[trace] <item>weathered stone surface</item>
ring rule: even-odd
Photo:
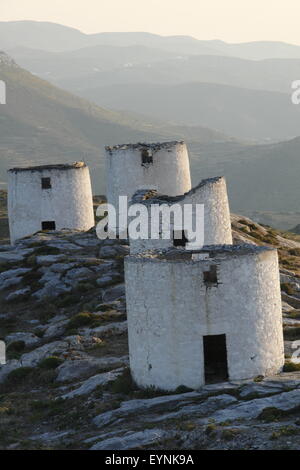
[[[71,291],[72,287],[67,285],[63,282],[61,278],[61,274],[47,270],[42,277],[39,282],[42,286],[44,283],[44,287],[34,293],[33,296],[39,299],[46,297],[53,297],[57,296],[62,293]]]
[[[90,269],[83,267],[81,268],[75,268],[68,271],[65,277],[66,282],[68,282],[68,280],[84,280],[84,279],[92,277],[94,274]]]
[[[7,301],[11,301],[15,300],[20,299],[23,297],[27,296],[30,292],[30,288],[28,287],[29,288],[25,288],[14,291],[9,294],[6,298]]]
[[[82,359],[76,360],[69,360],[64,362],[58,369],[58,375],[55,381],[61,382],[81,379],[90,375],[94,373],[101,368],[105,368],[109,367],[113,368],[116,366],[127,365],[129,361],[127,356],[122,357],[118,358],[112,357],[96,358],[92,358],[88,356]]]
[[[15,341],[24,341],[25,345],[27,346],[31,346],[36,344],[40,342],[40,338],[38,338],[35,334],[28,332],[17,332],[6,336],[5,341],[7,345]]]
[[[125,296],[125,286],[124,284],[120,284],[116,286],[111,288],[112,289],[106,289],[103,294],[102,298],[103,302],[108,302],[119,299],[120,298]]]
[[[63,239],[57,239],[51,242],[47,245],[58,249],[64,252],[67,251],[77,251],[82,249],[81,247],[75,244]]]
[[[88,237],[82,238],[84,237],[74,239],[73,242],[82,247],[96,247],[100,245],[102,241],[102,240],[99,239],[92,236]]]
[[[72,269],[76,264],[77,263],[55,263],[50,266],[51,271],[58,273],[63,273],[68,270]]]
[[[294,309],[295,311],[294,307],[293,307],[286,302],[284,301],[282,301],[282,309],[283,313],[288,313],[293,311]]]
[[[99,415],[94,418],[93,421],[98,427],[102,427],[115,420],[133,413],[146,412],[150,410],[159,406],[165,407],[171,404],[177,404],[181,402],[189,403],[192,400],[196,398],[200,398],[201,394],[197,392],[190,392],[188,393],[156,397],[151,399],[138,399],[126,401],[122,402],[119,408]]]
[[[129,432],[124,435],[104,440],[95,444],[91,448],[91,450],[128,450],[132,449],[137,448],[144,445],[149,445],[156,442],[161,440],[172,433],[159,429],[149,429],[143,431],[133,432]]]
[[[36,263],[39,265],[49,265],[53,263],[56,263],[64,259],[65,257],[65,255],[61,254],[57,255],[41,255],[36,257]]]
[[[114,281],[114,280],[113,276],[109,275],[104,275],[96,281],[99,286],[101,287],[105,287],[111,285]]]
[[[257,418],[260,413],[267,407],[273,407],[284,411],[297,409],[300,405],[300,389],[290,391],[278,394],[271,397],[260,398],[241,403],[235,404],[223,410],[219,410],[211,415],[210,418],[217,422],[228,421],[226,420],[249,419]]]
[[[23,250],[21,251],[15,252],[11,251],[5,252],[0,252],[0,264],[5,262],[15,262],[22,261],[26,255]]]
[[[251,397],[254,396],[262,397],[267,396],[273,394],[279,393],[283,391],[283,387],[280,383],[276,384],[269,383],[269,384],[265,383],[261,384],[257,383],[253,383],[251,384],[246,385],[241,389],[240,393],[240,397],[246,399]]]
[[[127,331],[127,322],[125,321],[123,322],[118,322],[112,323],[94,328],[84,328],[79,330],[79,333],[84,336],[92,336],[101,337],[106,335],[115,334],[122,334]]]
[[[47,443],[57,441],[62,439],[74,433],[74,431],[62,431],[60,432],[48,432],[40,434],[33,435],[28,438],[29,439],[35,441],[42,441]]]
[[[1,282],[0,287],[0,291],[4,290],[17,285],[21,283],[22,281],[22,277],[12,277],[14,278],[7,279]]]
[[[62,353],[68,349],[69,345],[68,341],[56,341],[51,343],[46,344],[36,349],[29,353],[23,354],[21,357],[20,362],[22,366],[31,367],[35,367],[41,360],[54,354],[54,353],[58,353],[58,354]]]
[[[282,299],[287,303],[296,309],[300,309],[300,299],[296,297],[286,294],[282,292]]]
[[[0,383],[3,383],[10,372],[20,367],[21,367],[21,363],[17,360],[10,360],[12,361],[8,361],[5,365],[0,365]]]
[[[43,337],[46,338],[51,338],[62,335],[64,333],[68,320],[59,320],[61,321],[51,322],[52,323],[45,331]]]
[[[61,398],[65,399],[69,399],[74,397],[88,394],[95,390],[99,385],[103,385],[115,379],[119,375],[123,372],[123,368],[117,369],[112,371],[96,375],[92,377],[81,383],[80,387],[68,393],[63,395]]]
[[[199,417],[206,416],[221,408],[229,406],[238,401],[235,397],[225,394],[221,394],[221,395],[209,397],[204,401],[200,403],[190,404],[185,405],[181,407],[178,411],[164,412],[160,411],[160,412],[156,414],[153,412],[142,419],[148,422],[155,422],[166,421],[170,419],[177,419],[181,417],[187,416],[191,416],[194,418]]]
[[[99,257],[102,258],[114,258],[116,255],[117,257],[118,252],[114,247],[108,246],[102,246],[99,251]]]
[[[29,268],[17,268],[15,269],[10,269],[1,273],[0,276],[0,286],[2,282],[12,278],[19,277],[32,270]]]
[[[280,273],[280,282],[283,283],[288,283],[292,285],[295,290],[299,291],[300,289],[300,280],[290,275]]]

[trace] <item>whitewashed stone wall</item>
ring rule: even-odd
[[[89,169],[85,164],[79,162],[71,165],[52,165],[37,167],[12,169],[8,171],[8,211],[11,243],[13,244],[16,240],[41,230],[43,221],[55,221],[57,231],[63,228],[87,230],[94,226],[94,219],[92,193]],[[41,178],[51,178],[51,189],[42,189]]]
[[[106,147],[107,201],[111,204],[118,210],[119,196],[128,196],[128,203],[135,192],[139,189],[145,189],[150,188],[171,196],[183,194],[191,189],[191,182],[189,160],[187,148],[184,142],[165,142],[167,143],[149,144],[139,144],[119,145],[112,147]],[[149,161],[143,163],[143,160]]]
[[[127,309],[129,337],[130,365],[134,380],[141,387],[152,386],[167,390],[174,390],[181,385],[196,389],[205,384],[203,336],[226,334],[228,370],[230,380],[246,379],[261,375],[266,376],[280,372],[284,363],[284,353],[279,275],[277,251],[268,248],[245,245],[244,246],[210,247],[201,251],[201,256],[209,250],[209,259],[196,259],[198,255],[185,251],[172,250],[164,254],[151,252],[127,257],[125,263]],[[218,281],[217,285],[207,286],[204,281],[204,271],[209,271],[211,265],[216,265]]]
[[[171,206],[173,204],[178,204],[182,207],[186,204],[191,204],[193,207],[193,217],[196,218],[195,208],[197,204],[204,204],[204,241],[203,245],[209,245],[232,244],[232,237],[230,213],[227,192],[225,177],[216,177],[201,181],[197,186],[181,196],[175,197],[171,197],[163,196],[155,192],[139,191],[133,196],[132,203],[138,203],[146,206],[149,214],[149,235],[151,227],[151,205],[154,204]],[[166,240],[162,238],[156,240],[150,238],[146,240],[140,239],[130,239],[130,251],[132,254],[150,250],[155,250],[167,249],[173,247],[173,239]],[[170,231],[175,228],[171,226]]]

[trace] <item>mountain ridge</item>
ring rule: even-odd
[[[295,57],[300,58],[300,46],[283,42],[273,41],[257,41],[242,43],[227,43],[221,40],[201,40],[188,36],[175,35],[171,36],[162,36],[157,34],[144,32],[106,32],[87,34],[80,31],[78,29],[56,23],[48,22],[28,21],[0,22],[0,41],[6,48],[21,44],[35,48],[37,43],[41,49],[50,50],[70,50],[70,48],[79,48],[85,45],[105,44],[117,44],[122,45],[136,43],[141,43],[148,44],[152,42],[162,44],[167,49],[179,52],[199,53],[203,52],[218,53],[222,52],[222,55],[231,55],[247,57],[256,60],[269,57]],[[49,48],[49,39],[53,39],[50,42],[51,46]]]

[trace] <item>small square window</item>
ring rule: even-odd
[[[186,245],[188,242],[188,240],[185,235],[185,231],[183,230],[181,231],[173,231],[173,246],[178,247],[186,247]]]
[[[205,271],[203,272],[203,276],[204,282],[206,286],[215,285],[219,284],[218,283],[217,272],[217,268],[215,265],[211,265],[209,271]]]
[[[45,178],[41,178],[41,183],[42,189],[50,189],[52,187],[51,184],[51,178],[49,177],[43,177]]]
[[[41,225],[42,225],[42,230],[55,230],[56,228],[56,226],[55,221],[43,221]]]
[[[151,164],[153,164],[153,156],[151,152],[147,149],[143,149],[141,153],[142,165],[143,166],[147,166]]]

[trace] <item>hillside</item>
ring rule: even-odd
[[[144,32],[121,32],[112,33],[108,32],[93,34],[85,34],[76,29],[50,22],[25,21],[13,21],[11,22],[0,22],[0,43],[2,48],[6,49],[21,46],[36,49],[41,49],[54,52],[72,50],[99,45],[122,46],[131,46],[137,44],[148,47],[161,49],[179,54],[198,55],[213,55],[232,56],[254,60],[260,60],[270,58],[300,58],[300,46],[282,42],[268,41],[259,41],[247,43],[232,44],[219,40],[198,40],[189,36],[165,36]]]
[[[141,113],[147,110],[147,114],[156,118],[176,121],[186,125],[202,125],[241,139],[270,139],[281,140],[296,137],[299,132],[300,107],[292,104],[290,96],[284,93],[248,89],[209,83],[198,83],[194,82],[175,85],[145,84],[123,84],[98,87],[94,89],[81,90],[80,94],[101,106]]]
[[[176,119],[182,118],[180,113],[173,113],[173,123],[135,113],[109,111],[55,87],[20,68],[6,55],[2,54],[0,61],[0,79],[6,79],[8,90],[8,105],[1,105],[0,122],[0,181],[4,184],[6,180],[6,169],[10,167],[56,162],[67,162],[84,159],[90,165],[94,191],[101,194],[105,193],[104,146],[123,142],[152,141],[183,139],[187,142],[190,154],[193,184],[197,184],[201,179],[217,175],[226,175],[230,202],[233,209],[240,211],[255,211],[298,212],[299,191],[298,176],[300,144],[298,139],[276,144],[262,145],[250,145],[203,126],[187,126],[176,124]],[[289,228],[298,224],[298,214],[292,215],[289,220],[277,213],[275,226]],[[150,107],[141,107],[143,112],[150,112]],[[258,220],[270,221],[267,216]],[[143,104],[149,98],[143,97]]]
[[[210,145],[193,145],[192,166],[192,171],[194,183],[203,177],[208,177],[212,175],[221,174],[226,176],[230,203],[233,210],[253,215],[253,212],[265,212],[272,211],[277,212],[271,220],[266,213],[256,220],[287,229],[299,224],[299,209],[300,189],[298,181],[298,175],[300,171],[300,138],[276,144],[247,146],[242,149],[238,146],[229,148],[226,143],[217,145],[212,149]],[[290,218],[286,219],[289,212]]]
[[[6,82],[7,88],[7,105],[1,105],[0,122],[0,181],[4,182],[6,178],[6,169],[13,166],[23,166],[27,164],[39,164],[53,162],[64,162],[84,159],[90,166],[94,177],[93,169],[97,169],[97,175],[94,180],[96,191],[102,193],[105,188],[103,164],[103,158],[104,146],[125,142],[167,140],[178,138],[183,139],[191,135],[199,142],[209,142],[230,141],[227,137],[208,129],[202,128],[187,129],[183,127],[170,125],[135,117],[125,114],[106,110],[53,86],[19,67],[3,52],[0,56],[0,78]]]
[[[19,47],[7,50],[17,63],[34,74],[66,89],[77,93],[81,90],[91,89],[106,85],[132,83],[174,84],[194,82],[215,83],[253,89],[291,93],[291,82],[300,76],[300,59],[271,59],[256,61],[225,56],[211,55],[190,55],[171,52],[139,45],[129,46],[112,46],[100,45],[71,51],[53,52]]]
[[[250,380],[211,384],[194,391],[182,388],[170,394],[157,389],[139,390],[132,381],[128,367],[128,349],[123,260],[128,251],[126,242],[117,240],[99,241],[93,229],[86,233],[67,231],[52,233],[42,232],[19,241],[15,248],[0,243],[0,298],[3,308],[1,313],[0,336],[7,343],[7,364],[0,367],[0,414],[1,418],[0,449],[139,449],[144,448],[159,449],[299,449],[299,366],[290,360],[293,350],[293,341],[300,339],[300,299],[299,286],[300,264],[300,237],[261,226],[241,216],[232,215],[232,225],[235,242],[244,243],[268,244],[279,248],[286,364],[282,374],[266,378],[260,376]],[[5,217],[5,194],[0,200],[0,209]]]

